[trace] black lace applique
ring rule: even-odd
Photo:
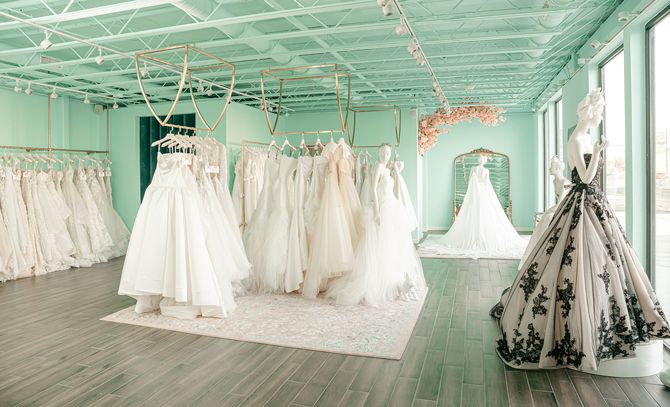
[[[553,231],[549,239],[549,244],[546,250],[546,255],[551,255],[553,252],[559,240],[559,236],[562,229],[561,227],[556,227]]]
[[[564,265],[568,266],[572,265],[572,254],[575,250],[576,248],[574,245],[574,236],[570,236],[569,242],[567,244],[564,250],[562,260],[562,265]]]
[[[624,293],[628,314],[628,318],[630,325],[630,337],[629,342],[634,343],[641,341],[647,341],[651,339],[650,331],[636,295],[634,294],[630,294],[627,289],[624,289]],[[620,312],[613,297],[609,302],[614,303],[613,310],[615,305],[617,312]],[[626,341],[628,339],[621,337]]]
[[[613,248],[611,243],[606,241],[605,246],[607,250],[608,257],[614,262],[616,263],[616,258],[614,252],[614,248]],[[618,269],[618,264],[617,267]]]
[[[566,284],[564,288],[557,289],[557,300],[562,303],[560,307],[563,310],[561,314],[563,318],[567,318],[572,307],[572,303],[575,298],[574,290],[574,285],[569,279],[565,278],[564,283]]]
[[[513,329],[512,348],[508,347],[506,333],[502,332],[502,337],[497,342],[497,348],[498,352],[503,359],[509,363],[519,366],[523,363],[535,363],[539,362],[540,357],[543,344],[543,340],[532,324],[528,324],[528,336],[524,339],[518,329]]]
[[[582,212],[581,208],[579,204],[576,204],[573,211],[572,218],[570,226],[570,230],[574,230],[577,226],[580,220],[581,220]],[[580,196],[581,198],[581,193]]]
[[[564,324],[565,333],[560,342],[556,341],[553,349],[546,355],[555,359],[558,366],[569,365],[579,368],[581,366],[582,360],[586,355],[575,347],[576,339],[573,339],[567,323]]]
[[[547,293],[547,289],[544,285],[540,285],[541,290],[538,294],[533,300],[533,304],[532,311],[533,319],[537,315],[546,315],[548,309],[542,304],[550,300],[545,294]]]
[[[610,294],[609,289],[610,284],[611,280],[610,278],[610,274],[607,270],[607,265],[603,265],[603,273],[599,274],[596,275],[602,279],[605,286],[605,290],[608,295]]]
[[[504,312],[504,307],[501,302],[499,302],[490,310],[489,315],[494,318],[498,319],[498,320],[502,318],[503,310]]]
[[[598,331],[598,346],[596,352],[596,356],[598,360],[611,359],[618,356],[628,356],[629,354],[628,350],[624,348],[624,342],[620,340],[619,341],[615,340],[615,329],[608,322],[605,316],[605,311],[601,310],[600,322],[597,329]],[[610,315],[610,322],[612,319],[612,315]]]
[[[538,262],[533,262],[529,267],[526,272],[523,276],[520,281],[520,286],[524,293],[524,300],[527,302],[529,297],[535,289],[539,281],[536,277],[538,274]]]

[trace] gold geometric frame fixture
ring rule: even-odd
[[[376,146],[355,146],[354,142],[356,133],[356,119],[358,113],[389,112],[393,112],[393,118],[396,142],[395,147],[399,146],[401,138],[401,108],[396,105],[359,105],[357,106],[350,106],[349,111],[353,113],[353,122],[351,128],[347,127],[347,129],[349,144],[356,147],[367,148],[378,147]]]
[[[349,107],[350,105],[351,86],[350,73],[345,69],[340,68],[338,64],[324,64],[322,65],[317,65],[286,68],[279,68],[263,70],[260,71],[261,81],[262,105],[265,115],[268,128],[272,136],[303,135],[309,134],[340,133],[344,134],[347,129]],[[334,79],[335,87],[335,95],[338,109],[340,128],[336,129],[301,131],[292,131],[278,132],[277,129],[282,110],[282,102],[284,95],[284,82],[313,80],[316,79]],[[276,103],[277,109],[274,123],[271,122],[267,106],[266,93],[266,77],[279,81],[279,99]],[[340,84],[343,79],[346,79],[346,106],[343,114],[342,101],[342,97],[340,94]],[[311,69],[317,69],[321,71],[330,70],[330,72],[319,72],[312,75],[292,76],[291,75],[301,71],[307,71]]]
[[[143,97],[151,113],[162,126],[187,130],[213,132],[221,122],[230,103],[235,82],[235,65],[221,58],[189,45],[179,45],[152,50],[137,53],[134,58],[138,83]],[[147,95],[142,78],[143,78],[140,67],[140,62],[147,63],[180,74],[179,87],[176,95],[165,117],[161,118],[152,105]],[[195,98],[193,87],[193,78],[208,84],[212,87],[219,87],[227,90],[225,104],[220,114],[214,123],[210,125],[205,118]],[[187,78],[188,78],[188,87],[192,103],[198,116],[205,127],[193,127],[168,123],[179,101]],[[208,71],[215,69],[230,69],[232,75],[230,85],[226,86],[210,81],[194,77],[193,73]],[[156,56],[156,54],[173,51],[178,52],[183,49],[183,64],[177,64],[166,61]],[[189,66],[190,53],[196,53],[217,61],[217,63],[193,67]]]
[[[453,178],[454,196],[452,203],[452,224],[460,210],[459,202],[462,205],[462,199],[467,192],[468,171],[474,164],[474,158],[484,154],[489,157],[489,163],[495,163],[497,167],[489,167],[490,179],[497,196],[508,218],[512,221],[513,206],[511,196],[511,163],[508,155],[483,148],[479,148],[455,157],[453,170],[454,170]],[[466,159],[472,158],[472,163],[466,164]],[[501,178],[500,185],[498,185],[497,178]],[[507,168],[500,169],[503,164]],[[502,176],[506,181],[503,183]]]

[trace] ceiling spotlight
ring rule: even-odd
[[[407,50],[410,54],[414,54],[418,49],[418,45],[413,39],[410,43],[410,45],[406,48]]]
[[[405,23],[401,20],[400,24],[395,27],[395,31],[396,35],[401,36],[408,34],[408,29]]]
[[[206,95],[211,97],[212,95],[213,97],[214,91],[213,93],[212,85],[210,84],[206,92]]]
[[[197,92],[200,93],[204,92],[204,86],[202,80],[199,80],[197,88]]]
[[[377,4],[381,7],[383,7],[387,5],[390,1],[391,0],[377,0]]]
[[[86,94],[84,99],[83,102],[83,103],[87,105],[91,103],[90,102],[89,96],[90,95]]]
[[[420,53],[416,56],[416,59],[417,65],[421,65],[422,66],[426,64],[426,60],[424,56]]]
[[[590,58],[578,58],[578,60],[577,61],[580,66],[583,66],[587,64],[590,60]]]
[[[596,40],[593,40],[589,45],[594,49],[600,49],[603,45],[600,41]]]
[[[113,109],[116,110],[120,107],[119,106],[117,102],[115,101],[117,100],[114,100],[114,104],[112,106]]]
[[[60,96],[56,93],[56,89],[55,86],[52,90],[52,94],[51,92],[50,97],[52,99],[56,99]]]
[[[387,16],[391,16],[393,13],[392,5],[390,2],[388,3],[382,7],[383,15],[389,17]]]
[[[25,90],[25,94],[30,95],[33,93],[32,86],[30,82],[29,81],[28,86]]]
[[[98,48],[99,54],[95,59],[96,64],[100,65],[103,64],[105,60],[103,55],[102,54],[102,49],[100,48]]]
[[[149,73],[147,64],[144,61],[143,67],[141,71],[141,75],[144,79],[145,78],[147,77]]]
[[[45,37],[40,43],[40,47],[44,49],[45,50],[49,49],[53,44],[50,40],[50,33],[46,30],[44,31]]]
[[[16,80],[16,84],[14,88],[14,91],[17,93],[21,93],[22,91],[22,87],[21,89],[19,80]]]
[[[636,16],[637,16],[641,13],[635,12],[633,12],[623,11],[618,13],[618,17],[617,20],[621,23],[626,23],[628,22]]]
[[[285,113],[285,117],[289,117],[289,113],[287,110]]]

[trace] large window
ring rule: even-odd
[[[555,118],[556,122],[555,147],[555,154],[563,161],[563,100],[561,97],[555,104]]]
[[[669,144],[670,130],[670,86],[670,55],[667,51],[670,46],[670,14],[665,14],[665,18],[660,18],[653,22],[648,31],[649,109],[649,152],[648,173],[650,200],[649,212],[650,232],[649,241],[650,251],[649,261],[651,276],[662,306],[666,311],[670,309],[670,241],[670,148]]]
[[[607,60],[601,67],[601,82],[606,104],[603,125],[603,134],[609,142],[609,146],[605,154],[605,168],[604,185],[607,198],[613,207],[621,224],[625,229],[625,207],[626,173],[625,121],[624,52],[620,51]]]
[[[547,206],[549,199],[549,184],[550,186],[549,177],[548,165],[550,158],[549,153],[550,135],[549,112],[547,110],[542,113],[543,123],[543,156],[544,168],[543,172],[544,176],[544,211],[550,206]]]

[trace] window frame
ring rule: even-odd
[[[598,72],[599,86],[603,93],[605,92],[605,76],[604,67],[615,58],[620,54],[624,52],[624,47],[625,46],[621,45],[611,53],[598,64]],[[607,137],[605,130],[605,124],[607,112],[607,108],[605,108],[603,112],[603,116],[601,122],[599,126],[599,131],[600,137]],[[600,186],[602,191],[605,192],[606,190],[606,176],[601,176],[600,181],[601,185]],[[607,148],[603,152],[604,159],[604,163],[606,166],[607,158]]]
[[[549,154],[550,122],[549,111],[549,107],[541,112],[542,116],[543,140],[543,149],[542,153],[543,157],[543,185],[544,189],[543,198],[543,212],[548,209],[547,205],[549,201],[549,196],[548,198],[549,190],[548,179],[549,175],[548,170]]]
[[[646,207],[647,223],[647,236],[646,265],[645,270],[653,287],[655,287],[656,267],[655,261],[656,249],[655,245],[656,235],[656,231],[655,218],[656,214],[655,173],[656,169],[655,154],[655,115],[653,110],[655,95],[652,79],[654,74],[652,64],[654,61],[651,48],[652,42],[652,33],[653,29],[657,24],[670,16],[670,5],[645,24],[645,85],[647,109],[646,110],[646,153],[647,157],[646,170],[647,180],[646,191],[647,209]]]

